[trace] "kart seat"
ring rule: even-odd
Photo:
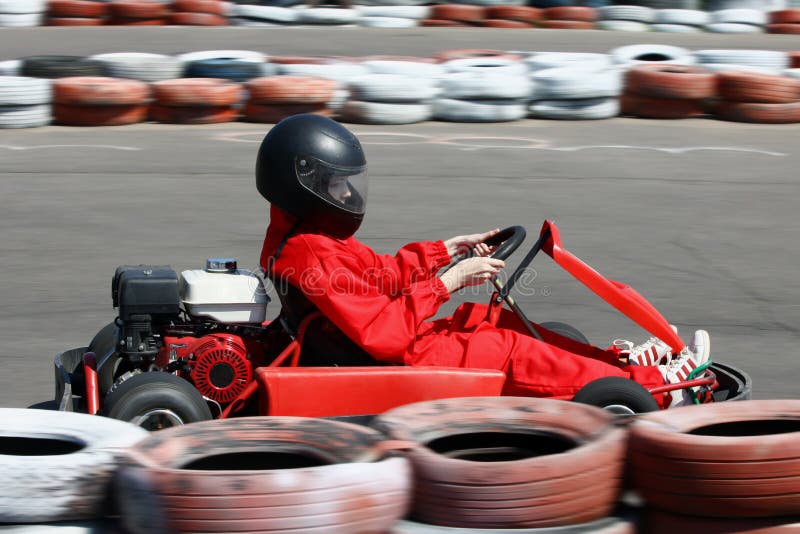
[[[323,316],[309,323],[304,336],[299,365],[304,366],[365,366],[388,365],[377,360],[371,356],[348,337],[326,317]],[[310,314],[319,311],[305,296],[301,290],[283,281],[278,281],[271,279],[281,304],[281,322],[291,336],[296,337],[298,327],[304,318]]]

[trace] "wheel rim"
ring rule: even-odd
[[[603,407],[606,410],[617,415],[634,415],[637,413],[628,406],[620,404],[611,404]]]
[[[151,431],[183,425],[185,421],[173,411],[168,409],[154,409],[137,416],[131,420],[131,423]]]

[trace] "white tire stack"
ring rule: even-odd
[[[790,66],[790,60],[787,52],[764,50],[749,50],[719,49],[717,50],[698,50],[693,53],[699,65],[715,72],[735,70],[768,74],[780,74]]]
[[[653,63],[687,65],[693,65],[696,61],[691,51],[683,48],[669,45],[651,44],[638,44],[619,47],[612,49],[610,53],[612,61],[616,64],[626,68],[635,65],[645,63]]]
[[[447,61],[443,65],[445,73],[441,81],[441,96],[433,101],[434,119],[457,122],[497,122],[519,120],[527,116],[527,104],[533,92],[533,85],[530,79],[527,65],[523,62],[502,59],[484,58],[470,58]]]
[[[529,116],[535,118],[565,120],[581,120],[610,118],[619,115],[619,99],[623,86],[623,69],[616,67],[610,67],[594,70],[571,67],[562,67],[541,70],[534,73],[532,77],[535,86],[534,100],[529,107]]]
[[[348,86],[350,98],[339,111],[340,118],[347,122],[374,124],[408,124],[430,120],[433,114],[431,101],[440,92],[437,83],[432,78],[418,78],[394,74],[371,74],[352,79]]]
[[[126,78],[149,82],[180,78],[183,76],[184,62],[179,57],[149,53],[123,52],[121,53],[109,53],[90,56],[89,59],[98,60],[105,64],[110,76],[120,78]]]
[[[0,129],[13,128],[30,128],[48,125],[52,120],[52,88],[50,80],[37,78],[10,76],[0,76]]]
[[[355,25],[360,15],[356,9],[336,8],[322,7],[306,8],[304,5],[302,9],[297,9],[297,21],[299,24],[314,25],[337,26]]]
[[[613,6],[606,6],[598,8],[599,19],[595,25],[599,29],[614,31],[643,32],[649,31],[654,18],[654,11],[648,7],[636,5],[615,5]]]
[[[0,76],[18,76],[20,72],[22,61],[18,59],[10,60],[0,61]]]
[[[705,25],[709,23],[709,15],[706,11],[682,9],[661,9],[655,11],[654,19],[651,28],[654,31],[673,33],[694,33],[703,31]]]
[[[239,26],[266,26],[287,25],[295,23],[298,18],[298,11],[286,7],[282,7],[261,5],[237,4],[232,7],[231,18],[230,17],[231,24]]]
[[[357,21],[358,25],[369,27],[413,27],[418,26],[420,20],[430,18],[431,6],[391,5],[362,6],[355,7],[359,14],[359,17]]]
[[[709,23],[705,25],[705,29],[710,32],[717,33],[762,33],[766,30],[764,28],[768,21],[768,16],[766,12],[758,9],[725,9],[711,12]]]
[[[45,13],[47,9],[47,4],[46,0],[0,0],[0,27],[26,27],[39,26],[43,24]]]

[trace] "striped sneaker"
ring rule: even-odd
[[[667,363],[668,359],[672,352],[671,348],[663,341],[654,337],[652,337],[644,343],[635,347],[631,341],[618,339],[614,340],[613,345],[619,349],[621,355],[627,355],[628,365],[633,365],[652,366]],[[677,333],[677,327],[670,325],[674,332]]]
[[[697,330],[690,342],[680,353],[676,355],[665,365],[658,365],[666,384],[672,384],[689,380],[693,378],[704,370],[711,364],[710,353],[710,339],[708,333],[704,330]],[[683,390],[676,390],[672,392],[672,400],[670,406],[677,406],[691,403],[691,397]]]

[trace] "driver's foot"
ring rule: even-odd
[[[710,339],[708,333],[704,330],[697,330],[688,345],[678,354],[673,356],[668,363],[659,367],[666,384],[673,384],[686,381],[693,378],[710,365]],[[690,391],[682,390],[673,390],[672,399],[670,406],[677,406],[691,403]]]
[[[656,337],[652,337],[644,343],[635,346],[630,341],[619,339],[614,340],[613,345],[620,350],[620,354],[627,357],[628,365],[636,365],[651,366],[666,363],[668,358],[671,354],[672,350],[666,343]],[[674,332],[677,334],[677,327],[670,325]]]

